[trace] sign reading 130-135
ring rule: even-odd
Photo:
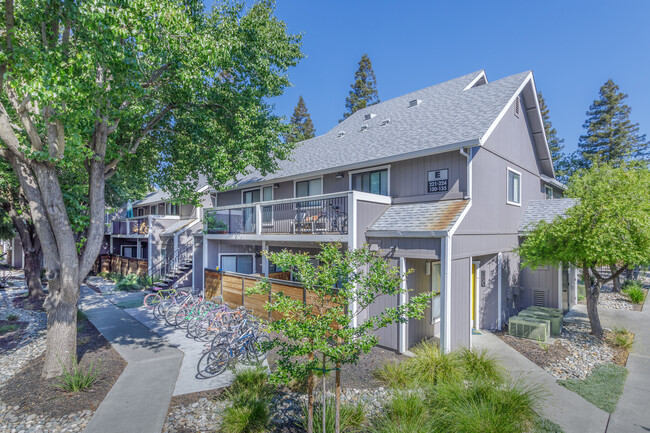
[[[428,180],[427,189],[428,193],[444,192],[448,191],[448,169],[442,169],[438,170],[428,171]]]

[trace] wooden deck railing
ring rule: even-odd
[[[122,275],[135,274],[139,276],[143,276],[147,274],[148,263],[147,259],[138,259],[119,256],[117,255],[105,254],[98,257],[93,269],[95,273],[103,272],[106,273],[110,272],[122,274]]]

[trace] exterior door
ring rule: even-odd
[[[251,233],[255,231],[255,219],[256,215],[254,206],[243,210],[243,223],[244,233]],[[260,189],[245,191],[243,194],[243,204],[251,204],[255,203],[260,202]]]
[[[475,326],[476,320],[476,307],[475,303],[476,295],[476,264],[472,262],[471,275],[471,289],[470,298],[471,314],[471,323],[472,327],[477,327]]]

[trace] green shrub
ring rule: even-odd
[[[225,397],[232,403],[225,410],[220,430],[225,433],[260,433],[268,431],[271,421],[270,404],[274,391],[268,380],[268,373],[265,367],[241,368],[235,372],[235,378]]]
[[[220,431],[224,433],[262,433],[267,432],[270,424],[271,418],[269,406],[269,402],[262,400],[254,400],[245,405],[234,405],[227,407],[224,413]]]
[[[125,276],[115,284],[115,290],[124,291],[137,291],[143,289],[140,283],[139,278],[136,274],[130,274]]]
[[[384,408],[383,413],[373,424],[372,432],[383,433],[429,433],[432,428],[432,423],[428,409],[424,401],[421,396],[413,393],[407,394],[396,394]]]
[[[365,419],[365,415],[361,404],[341,403],[340,410],[340,431],[344,433],[351,433],[360,431]],[[326,431],[323,432],[323,426],[322,422],[323,412],[322,404],[318,402],[314,405],[314,433],[326,433],[334,432],[335,428],[335,402],[334,398],[327,398],[325,411],[326,427]],[[306,405],[303,405],[303,428],[307,430],[307,413],[308,409]]]
[[[63,374],[56,379],[55,387],[67,392],[75,393],[90,389],[99,379],[100,372],[91,362],[89,369],[85,370],[79,366],[76,358],[73,358],[73,365],[71,370],[68,370],[64,365],[63,370]]]
[[[610,343],[625,350],[629,351],[632,347],[634,338],[633,334],[628,332],[625,328],[614,328],[612,335],[608,339]]]
[[[631,302],[635,304],[639,304],[643,302],[645,298],[645,293],[640,285],[630,285],[627,289],[623,289],[623,292],[629,297]]]
[[[629,280],[625,280],[622,285],[622,289],[625,290],[634,287],[643,288],[643,286],[639,281],[631,279],[627,279]]]
[[[498,386],[491,382],[442,382],[428,391],[427,398],[430,408],[432,422],[431,433],[446,432],[488,433],[517,433],[531,430],[538,416],[535,411],[540,403],[542,394],[540,388],[525,385],[521,382],[506,382]]]
[[[613,364],[603,364],[595,367],[590,374],[583,380],[574,379],[564,380],[558,380],[559,384],[574,392],[601,409],[612,414],[616,408],[617,403],[623,391],[624,385],[628,372],[626,368]]]
[[[463,348],[455,353],[464,372],[463,379],[472,380],[482,380],[498,382],[502,382],[505,378],[505,372],[497,360],[487,354],[486,350],[469,349]]]
[[[411,387],[414,381],[414,377],[410,373],[409,368],[409,363],[405,361],[401,362],[388,362],[373,372],[374,376],[381,381],[385,383],[392,388],[397,389],[403,389]]]
[[[7,320],[10,321],[15,321],[19,319],[19,316],[15,314],[10,314],[7,316]]]
[[[443,353],[435,342],[429,341],[425,341],[412,348],[412,352],[415,356],[403,362],[408,362],[408,369],[414,380],[422,384],[434,385],[442,381],[454,381],[462,378],[461,365],[457,357],[451,353]]]
[[[14,324],[8,324],[0,326],[0,335],[7,333],[12,332],[18,329],[18,326]]]

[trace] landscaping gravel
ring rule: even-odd
[[[223,412],[230,403],[225,399],[209,399],[204,397],[191,404],[173,406],[169,412],[162,433],[207,432],[212,432],[219,428]],[[280,433],[297,432],[302,432],[301,424],[303,415],[303,406],[307,401],[307,395],[289,391],[277,393],[273,398],[271,411],[273,415],[272,423],[274,432]],[[377,389],[346,389],[342,391],[341,398],[342,403],[362,404],[367,419],[379,416],[383,404],[390,399],[391,393],[382,387]],[[317,393],[315,401],[321,401],[321,394]],[[327,392],[327,397],[334,397],[333,393]]]
[[[613,292],[613,288],[610,286],[603,286],[601,290],[598,303],[599,307],[606,308],[622,310],[630,310],[630,311],[634,309],[634,304],[630,302],[628,298],[625,294]]]
[[[22,413],[18,412],[20,406],[8,406],[0,402],[0,433],[32,433],[50,432],[54,433],[63,432],[82,432],[92,416],[92,411],[88,410],[56,418],[52,418],[42,415]]]
[[[98,289],[102,293],[111,293],[115,291],[115,283],[112,281],[104,278],[100,276],[88,276],[85,281],[87,285],[93,289]]]
[[[565,358],[544,366],[545,370],[553,375],[558,379],[583,379],[592,371],[595,366],[602,364],[610,363],[614,360],[615,352],[603,341],[589,334],[591,328],[575,323],[565,323],[561,336],[556,339],[556,343],[560,343],[569,353]]]

